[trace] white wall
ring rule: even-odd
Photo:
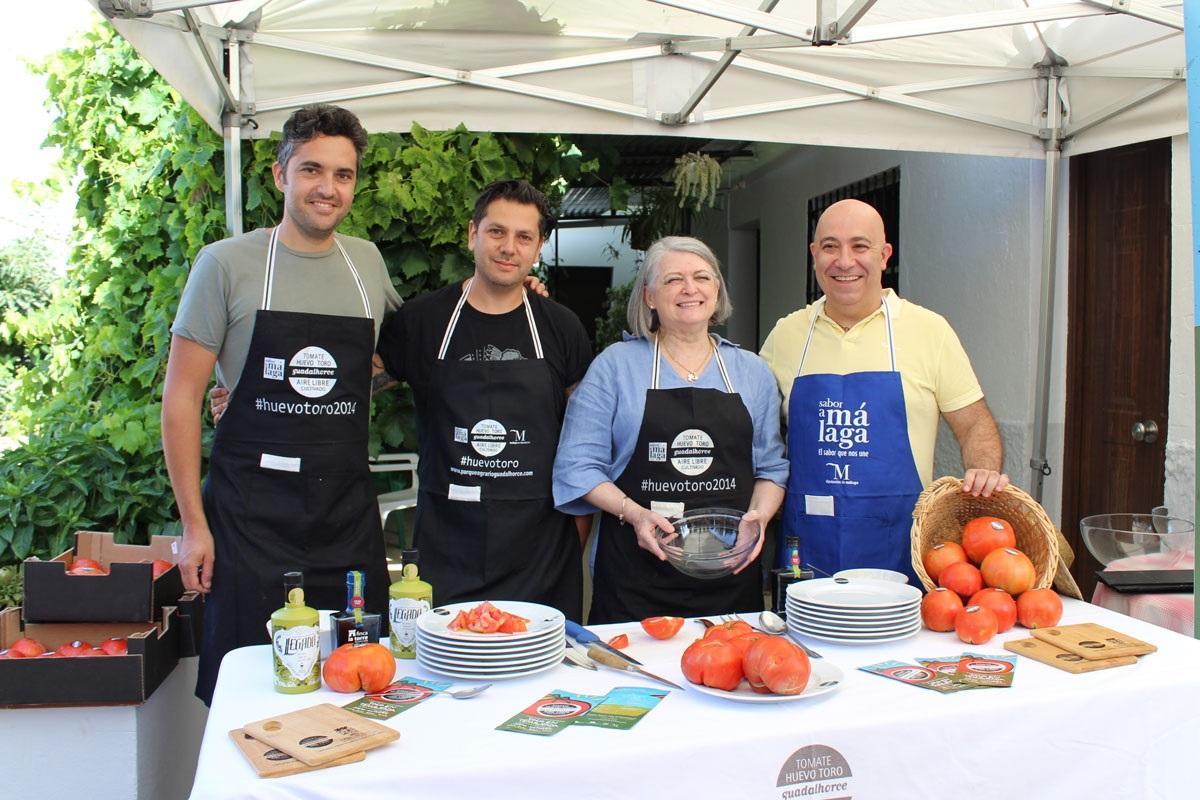
[[[1044,162],[1032,160],[832,148],[801,147],[749,174],[725,196],[723,205],[699,226],[696,233],[710,243],[726,265],[734,303],[747,318],[749,309],[733,289],[754,286],[746,272],[754,268],[738,243],[738,233],[758,228],[761,233],[758,321],[761,337],[766,337],[776,320],[804,304],[808,199],[895,166],[900,166],[901,295],[945,315],[964,343],[1006,443],[1005,468],[1018,486],[1031,490],[1037,361]],[[1169,421],[1167,436],[1165,501],[1174,514],[1195,519],[1195,411],[1190,184],[1186,135],[1173,138],[1171,359]],[[1047,454],[1052,472],[1043,485],[1043,503],[1051,520],[1060,520],[1065,403],[1068,225],[1066,201],[1071,159],[1064,158],[1059,182],[1058,241]],[[960,473],[962,467],[956,443],[944,423],[936,452],[935,475]]]
[[[631,249],[627,242],[622,241],[623,223],[603,226],[580,228],[567,228],[557,229],[543,247],[542,261],[549,266],[582,267],[613,267],[612,286],[620,286],[632,280],[640,261],[640,253]]]
[[[901,246],[900,293],[908,299],[938,311],[949,319],[971,358],[1003,433],[1007,449],[1005,467],[1019,484],[1028,486],[1032,412],[1040,255],[1042,162],[1038,161],[831,148],[800,148],[751,174],[728,195],[727,225],[733,229],[758,227],[761,231],[759,329],[764,338],[778,319],[804,304],[808,198],[899,165]],[[962,464],[949,432],[939,438],[935,474],[959,473]],[[730,263],[730,282],[738,283],[740,263]],[[994,298],[1004,298],[998,310]]]
[[[1193,250],[1190,169],[1188,137],[1184,135],[1172,138],[1172,265],[1170,371],[1166,465],[1165,503],[1173,515],[1195,520],[1196,465],[1195,394],[1195,329],[1193,287]]]

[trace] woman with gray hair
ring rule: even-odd
[[[717,260],[705,243],[691,237],[666,237],[651,245],[631,291],[627,313],[630,334],[598,356],[569,400],[554,467],[553,485],[556,507],[575,516],[602,511],[595,561],[590,622],[607,623],[659,615],[692,616],[762,609],[763,596],[758,547],[734,575],[712,581],[690,578],[669,565],[655,537],[656,530],[675,531],[670,520],[700,507],[720,506],[746,510],[743,520],[767,523],[783,501],[788,472],[780,430],[780,397],[776,381],[761,358],[710,332],[710,327],[725,321],[733,310]]]

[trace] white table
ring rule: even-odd
[[[1159,651],[1130,666],[1076,676],[1021,658],[1013,688],[975,690],[943,695],[859,671],[857,667],[885,660],[956,655],[964,651],[1005,653],[999,642],[1029,634],[1018,627],[982,647],[965,646],[952,635],[924,631],[912,639],[864,648],[809,642],[846,673],[842,688],[824,696],[768,706],[734,703],[694,691],[673,692],[630,732],[572,726],[550,738],[497,731],[493,728],[554,688],[600,695],[617,685],[643,685],[631,674],[559,667],[537,676],[499,682],[474,700],[434,697],[387,722],[401,732],[399,741],[369,753],[363,763],[270,780],[259,779],[231,742],[228,731],[250,721],[321,702],[343,705],[354,697],[327,691],[293,697],[272,692],[269,647],[234,650],[223,663],[198,763],[192,798],[486,798],[657,798],[696,797],[788,799],[968,797],[972,800],[1081,797],[1178,798],[1194,796],[1198,784],[1196,762],[1200,735],[1200,642],[1081,602],[1066,600],[1064,623],[1095,621],[1158,645]],[[666,642],[651,640],[635,625],[596,626],[601,636],[630,631],[629,651],[651,670],[683,684],[678,655],[701,631],[690,621],[678,636]],[[807,783],[784,780],[805,748],[806,765],[842,773],[842,778]],[[398,675],[436,677],[403,662]]]
[[[208,711],[194,695],[198,658],[184,658],[144,704],[129,705],[0,709],[0,765],[5,797],[63,797],[74,796],[118,800],[177,800],[188,795]]]

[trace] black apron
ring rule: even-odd
[[[265,627],[271,613],[283,605],[283,572],[303,571],[306,604],[317,609],[339,609],[345,606],[345,572],[354,568],[366,573],[366,608],[383,613],[387,607],[388,574],[375,494],[368,467],[367,442],[374,327],[366,292],[355,268],[339,241],[337,245],[362,297],[366,318],[270,310],[278,230],[272,232],[267,258],[264,292],[241,377],[217,428],[202,500],[215,547],[215,569],[205,607],[204,637],[196,695],[209,704],[221,660],[228,651],[243,646],[270,642]]]
[[[421,427],[426,429],[419,463],[420,491],[413,538],[420,551],[421,576],[433,586],[435,604],[486,600],[522,600],[553,606],[573,620],[580,620],[582,600],[581,554],[574,519],[553,509],[551,474],[560,431],[564,399],[545,360],[528,295],[522,295],[535,358],[501,361],[446,359],[446,353],[474,280],[467,284],[449,320],[432,371]]]
[[[669,518],[682,516],[686,511],[715,506],[747,511],[753,491],[753,423],[740,397],[734,391],[718,349],[714,355],[727,391],[688,387],[658,390],[660,362],[658,340],[655,341],[653,375],[633,456],[615,483],[630,499]],[[659,615],[691,617],[754,610],[763,608],[762,578],[759,558],[744,568],[739,574],[710,580],[689,577],[639,547],[632,528],[606,512],[602,517],[595,560],[590,624],[621,622]],[[687,450],[691,455],[675,455],[678,450]]]

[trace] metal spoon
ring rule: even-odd
[[[481,693],[490,687],[492,683],[488,683],[457,690],[432,690],[437,693],[446,694],[455,699],[469,699]]]
[[[765,632],[772,634],[781,634],[786,633],[787,629],[786,621],[778,615],[769,610],[763,610],[759,616],[759,621]]]
[[[763,629],[768,633],[777,635],[782,634],[787,632],[787,625],[785,620],[770,610],[763,610],[759,616],[759,621]],[[791,638],[810,658],[823,658],[820,654],[795,638]]]

